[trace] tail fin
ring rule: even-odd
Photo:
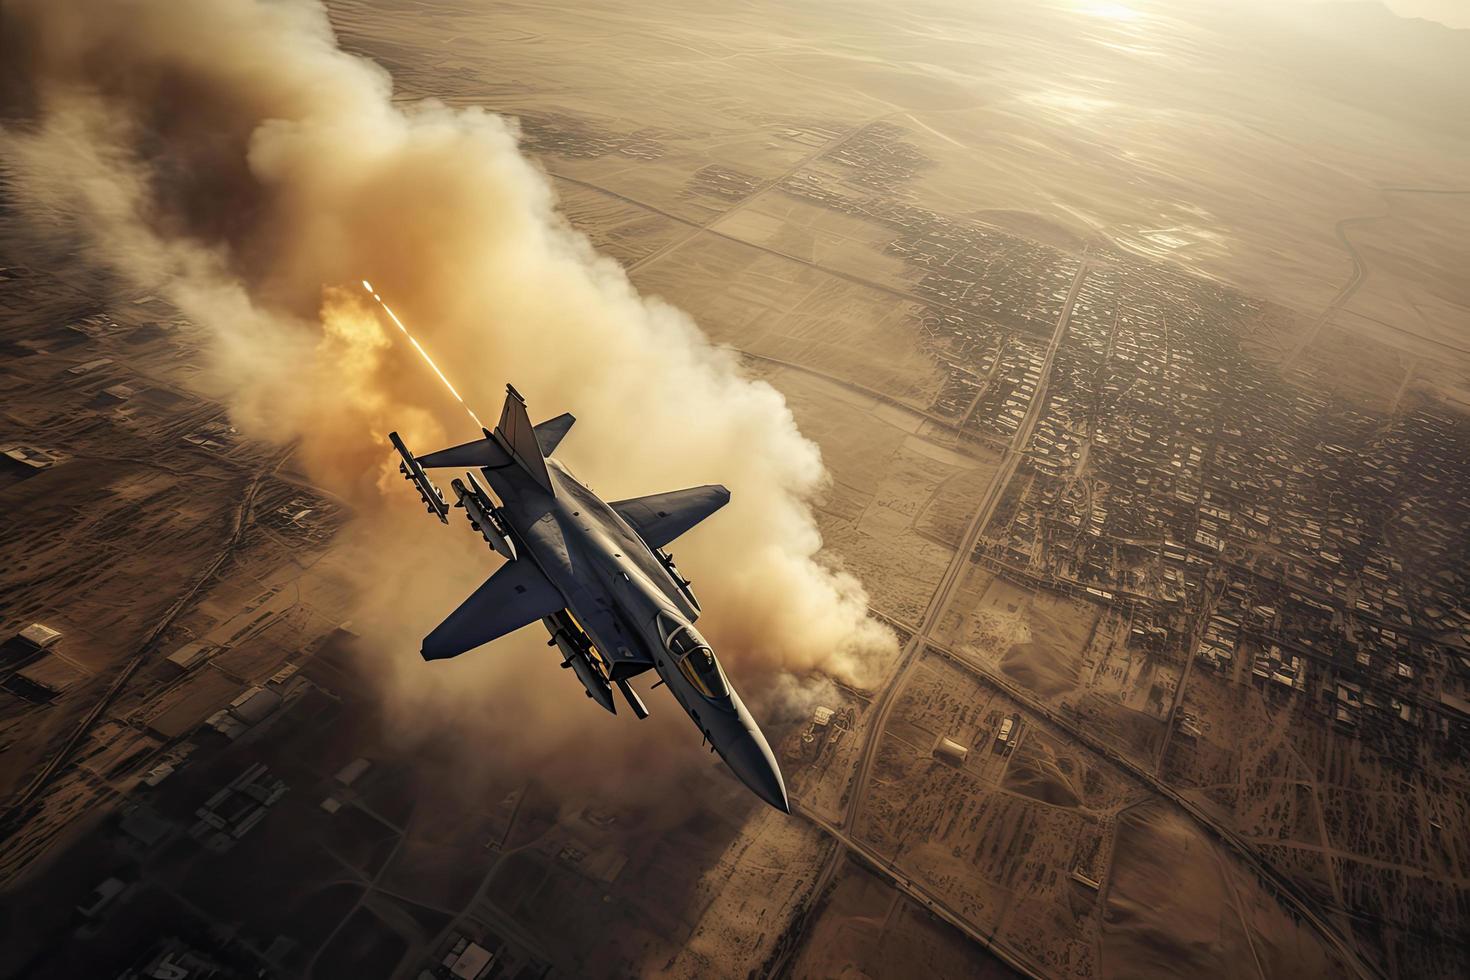
[[[551,456],[575,421],[574,416],[569,413],[564,413],[555,418],[538,423],[534,427],[538,443],[544,456]]]
[[[524,399],[514,387],[507,384],[507,394],[500,420],[493,434],[515,461],[549,493],[556,494],[545,462],[543,451],[527,412]]]

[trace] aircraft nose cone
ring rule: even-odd
[[[762,799],[782,812],[790,813],[790,807],[780,769],[766,740],[760,730],[742,729],[725,752],[725,760],[737,777]]]

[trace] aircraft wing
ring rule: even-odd
[[[487,437],[482,439],[473,441],[424,455],[416,458],[419,465],[424,468],[457,468],[466,469],[486,466],[495,467],[507,465],[511,460],[511,456],[491,438]]]
[[[661,548],[693,527],[726,504],[730,498],[730,493],[723,485],[707,485],[698,487],[656,494],[614,502],[610,506],[633,527],[651,548]]]
[[[425,660],[448,659],[475,648],[539,620],[564,608],[565,600],[540,570],[529,560],[515,560],[501,567],[424,639],[421,653]]]

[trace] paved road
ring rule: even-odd
[[[970,565],[970,556],[985,526],[993,515],[1006,488],[1014,476],[1044,403],[1055,353],[1059,346],[1078,291],[1086,273],[1087,264],[1084,259],[1077,270],[1052,335],[1041,371],[1037,390],[1004,455],[1003,459],[940,581],[921,622],[903,652],[897,672],[880,694],[873,717],[869,720],[856,784],[843,823],[844,830],[851,830],[876,756],[875,748],[896,698],[931,634],[947,609],[955,588]]]
[[[975,927],[971,922],[945,902],[943,898],[894,867],[890,860],[882,856],[847,831],[804,809],[798,803],[793,810],[834,838],[839,844],[839,856],[846,853],[856,854],[866,861],[880,877],[884,878],[907,897],[984,947],[1020,974],[1039,980],[1047,976],[1043,968],[1022,951],[1004,941]],[[789,947],[794,949],[798,944],[794,942]]]
[[[1018,468],[1023,452],[1042,410],[1054,359],[1089,264],[1082,258],[1059,315],[1043,363],[1037,390],[1004,455],[1003,460],[965,531],[927,607],[921,623],[901,652],[897,667],[869,709],[856,780],[839,827],[815,818],[798,805],[796,810],[840,841],[819,874],[812,890],[812,902],[818,902],[850,850],[870,856],[867,846],[855,843],[851,834],[877,757],[876,749],[897,697],[947,609],[955,589],[969,566],[973,549]],[[985,945],[1015,969],[1032,976],[1044,975],[1021,960],[1022,955],[989,937],[948,908],[936,906],[937,899],[924,891],[919,899],[929,908]],[[780,977],[788,968],[799,942],[793,941],[774,965],[770,975]],[[913,893],[919,888],[905,878],[905,891]],[[887,859],[869,857],[877,865]]]

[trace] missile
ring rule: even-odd
[[[471,527],[479,533],[495,552],[510,560],[516,560],[517,553],[513,543],[507,535],[488,494],[475,478],[471,471],[467,475],[470,486],[466,487],[464,482],[457,478],[451,481],[451,487],[457,498],[456,506],[464,509]]]
[[[596,671],[585,656],[579,655],[571,660],[572,669],[585,688],[589,697],[596,701],[610,713],[616,714],[616,708],[611,695],[611,689]]]
[[[588,696],[610,713],[616,714],[616,708],[612,697],[611,688],[598,666],[593,664],[590,652],[590,644],[583,633],[572,622],[564,621],[564,614],[559,613],[543,619],[543,623],[552,635],[548,645],[556,645],[563,654],[562,666],[571,668],[585,688]]]
[[[390,432],[389,437],[394,447],[402,458],[399,469],[404,478],[414,484],[429,512],[437,517],[441,523],[447,524],[448,506],[441,491],[432,483],[415,457],[410,453],[397,433]]]

